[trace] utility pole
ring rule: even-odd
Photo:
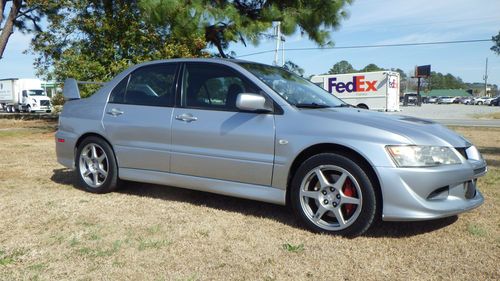
[[[488,71],[488,58],[486,58],[485,72],[484,79],[485,82],[484,86],[485,92],[485,96],[488,96],[487,91],[487,87]]]
[[[283,66],[285,62],[285,52],[284,47],[285,37],[282,35],[281,30],[281,22],[276,22],[276,24],[274,28],[274,34],[273,36],[276,40],[276,45],[273,64],[276,66]],[[279,52],[281,48],[281,63],[279,62],[280,58],[279,57]]]
[[[276,40],[276,44],[274,60],[274,65],[277,66],[278,66],[279,56],[279,52],[281,40],[281,22],[277,22],[275,28],[274,37],[275,35]]]

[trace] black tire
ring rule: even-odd
[[[332,153],[321,153],[310,158],[303,162],[296,172],[291,182],[290,195],[290,203],[295,214],[306,227],[316,232],[341,235],[348,237],[354,237],[363,234],[374,222],[378,207],[374,186],[367,174],[359,164],[345,156]],[[362,204],[348,206],[355,209],[354,211],[350,210],[352,216],[346,215],[347,205],[338,196],[339,191],[332,187],[344,173],[351,183],[349,183],[356,186],[356,193],[352,198],[357,199]],[[320,196],[317,200],[300,195],[304,183],[308,182],[313,184],[315,175],[318,168],[323,169],[338,169],[343,170],[340,176],[333,174],[327,176],[327,172],[332,172],[327,170],[321,172],[331,185],[327,188],[322,188],[316,189],[320,184],[318,179],[314,185],[309,185],[309,187],[314,186],[314,190],[308,190]],[[345,225],[341,225],[333,209],[340,210],[343,218],[347,217]],[[330,209],[321,214],[318,219],[319,208],[319,204]],[[341,190],[346,185],[342,182]],[[318,222],[315,223],[313,217],[317,218]],[[330,204],[326,199],[330,199],[332,206]],[[313,210],[314,206],[317,207],[316,211]],[[308,188],[306,183],[303,188]],[[338,203],[334,199],[338,198]],[[335,224],[340,225],[335,228]],[[341,195],[345,195],[345,191]],[[312,213],[316,213],[312,217]],[[334,191],[337,192],[335,196]]]
[[[101,138],[92,136],[86,138],[79,144],[75,158],[76,171],[78,176],[80,186],[81,186],[87,191],[94,193],[106,193],[114,191],[118,186],[119,181],[118,176],[118,170],[115,155],[112,148],[106,141]],[[107,158],[106,165],[107,174],[105,178],[99,186],[93,186],[88,183],[84,177],[82,171],[85,169],[89,170],[89,166],[82,162],[86,162],[81,159],[83,149],[89,147],[94,146],[98,148],[101,157],[103,152]],[[92,178],[97,177],[93,174]],[[100,177],[97,175],[98,179]],[[90,177],[86,179],[89,180]]]
[[[367,109],[369,109],[367,105],[363,104],[361,104],[357,105],[358,108],[363,109],[369,110]]]

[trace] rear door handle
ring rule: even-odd
[[[197,117],[195,117],[191,114],[183,114],[175,116],[175,119],[178,120],[188,122],[188,123],[193,121],[197,121]]]
[[[122,115],[124,112],[116,108],[112,108],[111,110],[106,113],[108,114],[116,117],[117,116]]]

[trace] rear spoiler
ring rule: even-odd
[[[80,90],[79,92],[78,84],[93,84],[102,85],[106,83],[102,82],[82,81],[77,81],[76,79],[72,78],[67,78],[64,83],[63,92],[64,99],[67,101],[70,100],[76,100],[81,98],[80,95]]]

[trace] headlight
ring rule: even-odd
[[[458,164],[462,163],[461,157],[454,148],[435,146],[426,146],[407,145],[403,146],[387,146],[386,149],[398,167],[426,167],[453,164]]]

